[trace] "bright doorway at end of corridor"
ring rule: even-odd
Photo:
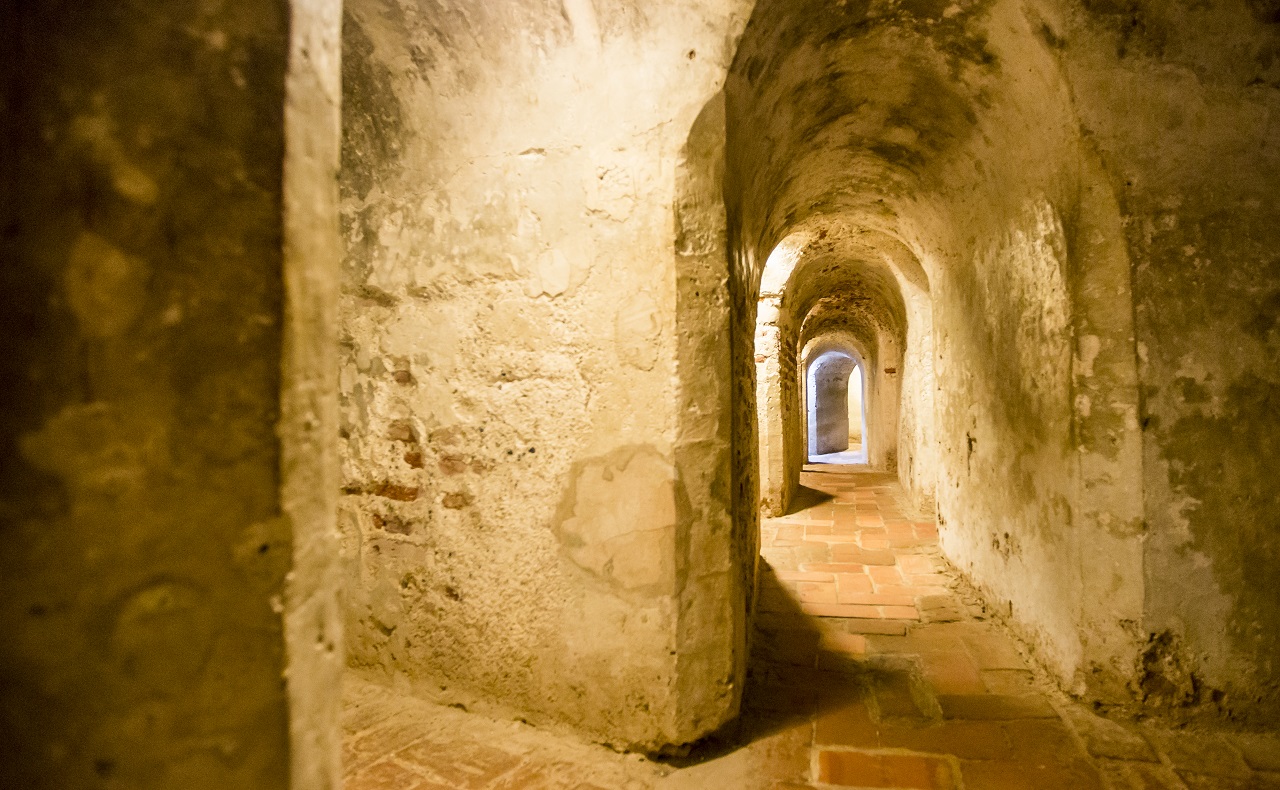
[[[819,464],[861,465],[867,463],[864,379],[861,364],[849,354],[833,351],[819,355],[809,366],[806,376],[806,392],[808,435],[808,463]]]

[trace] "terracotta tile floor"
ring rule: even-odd
[[[1016,643],[1001,626],[983,618],[981,603],[964,589],[939,553],[933,519],[910,512],[893,477],[821,465],[807,468],[797,513],[762,524],[762,565],[754,648],[742,714],[733,731],[700,745],[687,759],[661,764],[513,722],[496,720],[408,697],[352,675],[344,692],[347,790],[592,790],[803,790],[807,788],[894,788],[898,790],[1280,790],[1280,737],[1171,731],[1102,718],[1067,700],[1026,663]]]

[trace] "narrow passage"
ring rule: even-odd
[[[809,733],[806,780],[775,784],[774,790],[803,790],[814,787],[903,788],[931,790],[1073,790],[1148,788],[1278,788],[1280,776],[1271,772],[1280,756],[1278,740],[1170,730],[1104,719],[1070,700],[1030,665],[1003,625],[988,619],[977,596],[969,592],[941,556],[932,514],[912,513],[894,475],[811,465],[801,477],[803,500],[793,514],[763,522],[762,555],[765,561],[745,719],[763,732],[788,727]]]

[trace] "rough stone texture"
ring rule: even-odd
[[[1280,266],[1276,265],[1280,231],[1274,194],[1280,168],[1276,115],[1280,105],[1280,33],[1273,3],[1171,4],[1137,2],[1066,17],[1065,39],[1088,41],[1067,64],[1083,123],[1097,145],[1122,212],[1125,245],[1132,263],[1135,324],[1140,372],[1145,541],[1145,633],[1153,635],[1144,665],[1142,694],[1159,705],[1204,702],[1280,716],[1280,596],[1273,581],[1280,572],[1280,520],[1271,461],[1280,449],[1280,423],[1275,418],[1280,366]]]
[[[337,491],[352,659],[449,702],[480,696],[540,720],[571,721],[602,741],[653,750],[699,738],[737,711],[756,574],[758,503],[775,512],[790,507],[806,448],[802,373],[816,352],[838,346],[865,367],[871,464],[896,471],[913,502],[937,500],[943,548],[1071,689],[1098,701],[1139,700],[1167,712],[1202,708],[1273,726],[1280,715],[1280,542],[1274,478],[1280,273],[1276,208],[1280,14],[1264,0],[972,0],[780,0],[459,2],[351,0],[342,23],[346,68],[337,84],[337,3],[73,4],[4,0],[4,235],[3,581],[0,718],[4,782],[18,786],[326,786],[337,781],[331,720],[342,637],[332,564]],[[882,547],[840,552],[817,542],[794,551],[883,568]],[[803,590],[811,607],[866,607],[835,582]],[[1144,775],[1138,748],[1106,746],[1119,774]],[[345,100],[341,195],[334,196],[335,108]],[[340,312],[329,271],[340,250],[346,263]],[[915,617],[955,618],[921,599]]]
[[[742,716],[685,758],[659,763],[584,743],[565,734],[414,699],[352,673],[343,687],[347,790],[425,790],[445,787],[484,790],[701,790],[813,790],[818,787],[953,788],[1007,790],[1152,790],[1156,788],[1274,788],[1280,740],[1274,737],[1224,738],[1221,730],[1181,731],[1098,717],[1088,705],[1066,699],[1036,666],[1026,664],[1007,628],[985,620],[975,598],[938,551],[936,529],[906,507],[906,496],[890,473],[847,473],[823,465],[804,472],[804,485],[835,497],[762,524],[762,550],[768,556]],[[861,578],[864,589],[899,590],[893,595],[863,596],[863,602],[941,598],[956,612],[952,622],[886,620],[894,606],[846,606],[858,612],[837,613],[814,601],[845,594],[847,578]],[[886,539],[890,538],[889,565],[868,567],[806,562],[798,545],[827,541],[833,555],[842,548]],[[898,625],[896,635],[866,633],[868,624]]]
[[[800,405],[805,399],[807,390],[796,359],[796,319],[792,311],[783,307],[785,280],[780,278],[778,283],[764,283],[757,305],[754,343],[756,420],[759,451],[759,499],[761,511],[769,515],[780,515],[786,512],[797,488],[799,471],[807,459],[806,447],[797,440],[797,427],[805,422],[801,417],[807,410]]]
[[[295,752],[294,785],[321,789],[338,784],[335,672],[341,632],[330,631],[318,661],[300,660],[299,641],[314,651],[314,628],[291,618],[333,619],[336,587],[331,573],[332,495],[297,499],[301,481],[332,489],[334,404],[332,344],[313,324],[336,280],[336,267],[309,257],[315,243],[332,249],[336,226],[332,184],[337,152],[324,138],[336,139],[337,85],[316,96],[337,35],[319,4],[284,3],[142,4],[6,2],[0,12],[5,21],[3,122],[3,346],[0,491],[0,786],[19,788],[283,788],[290,785],[290,710],[283,676],[292,660],[293,736],[307,739]],[[295,123],[300,115],[321,127],[286,136],[286,103]],[[290,55],[290,31],[311,36]],[[321,449],[294,465],[306,444]],[[303,137],[320,144],[302,152]]]
[[[472,692],[550,719],[570,719],[613,742],[652,748],[693,738],[732,713],[754,577],[756,502],[773,514],[789,508],[805,453],[802,373],[808,349],[837,338],[867,364],[868,460],[898,473],[914,503],[937,501],[945,549],[1072,689],[1112,702],[1135,691],[1153,705],[1209,701],[1265,707],[1275,699],[1269,577],[1276,555],[1260,460],[1275,452],[1264,419],[1274,358],[1266,185],[1274,183],[1267,114],[1274,99],[1274,20],[1244,5],[1202,6],[995,0],[951,4],[766,0],[756,3],[538,3],[442,7],[408,0],[355,0],[346,7],[344,92],[343,523],[353,659],[447,694]],[[1233,460],[1226,476],[1208,468],[1211,444]],[[1239,339],[1231,354],[1202,359],[1222,336]],[[1204,267],[1229,259],[1234,274],[1210,277]],[[631,511],[636,502],[662,502],[642,518]],[[1242,45],[1229,51],[1210,43],[1220,34]],[[1171,123],[1181,133],[1163,154]]]
[[[720,90],[746,3],[465,3],[447,8],[410,0],[351,0],[344,21],[344,127],[342,209],[345,257],[342,315],[342,507],[351,661],[406,678],[423,694],[481,697],[539,720],[566,720],[609,742],[651,750],[692,740],[717,726],[736,711],[745,659],[746,606],[757,551],[751,519],[732,520],[735,497],[730,446],[729,288],[721,180],[725,118]]]
[[[1275,367],[1275,204],[1262,196],[1276,183],[1273,111],[1277,44],[1274,17],[1246,4],[1060,3],[824,3],[776,0],[756,5],[727,84],[727,199],[742,326],[791,274],[803,239],[828,233],[867,240],[837,250],[832,266],[852,273],[886,265],[901,296],[869,283],[854,289],[876,310],[905,317],[899,472],[910,491],[935,479],[944,550],[1036,645],[1042,659],[1077,692],[1114,702],[1135,691],[1153,705],[1207,702],[1265,713],[1276,704],[1276,598],[1273,584],[1277,521],[1262,471],[1276,450],[1269,414]],[[770,269],[781,250],[787,259],[782,276]],[[937,409],[917,400],[924,381]]]
[[[338,376],[337,319],[339,275],[341,265],[337,182],[341,141],[341,4],[332,0],[290,0],[289,61],[285,84],[283,190],[284,294],[281,417],[278,429],[281,445],[281,507],[292,528],[292,564],[285,593],[285,631],[290,729],[290,787],[312,790],[337,790],[342,784],[339,687],[345,662],[337,524],[338,472]]]

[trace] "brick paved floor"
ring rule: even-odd
[[[344,692],[346,790],[805,790],[809,788],[884,788],[924,790],[1280,790],[1280,736],[1176,731],[1103,718],[1069,701],[1025,661],[1017,644],[1001,626],[984,618],[980,601],[969,595],[939,553],[933,519],[909,511],[893,477],[838,467],[806,467],[803,496],[795,513],[763,522],[761,588],[744,711],[734,731],[700,745],[684,760],[659,764],[510,721],[499,721],[414,699],[352,675]]]

